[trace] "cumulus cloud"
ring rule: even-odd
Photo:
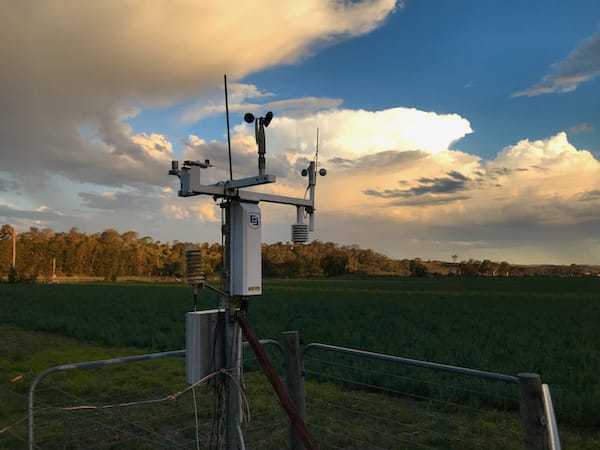
[[[276,115],[267,131],[267,172],[282,178],[295,178],[314,156],[317,144],[316,132],[319,128],[319,147],[322,153],[321,161],[330,162],[335,166],[346,169],[354,168],[365,173],[376,170],[388,172],[399,166],[409,167],[415,161],[449,148],[453,143],[471,131],[469,121],[455,114],[439,114],[408,108],[393,108],[374,112],[362,110],[329,109],[307,117],[297,117],[286,115]],[[183,158],[193,160],[209,160],[214,167],[202,172],[208,183],[228,179],[228,152],[226,143],[219,141],[207,141],[197,136],[191,136],[182,141],[184,145]],[[235,177],[250,176],[256,172],[257,150],[254,134],[254,126],[243,123],[233,127],[231,136],[232,162]]]
[[[572,222],[589,213],[589,202],[598,200],[594,193],[600,184],[600,164],[587,150],[579,150],[569,143],[565,133],[560,133],[547,139],[536,141],[524,140],[502,150],[493,161],[484,161],[475,156],[456,151],[445,151],[416,158],[401,152],[397,155],[399,161],[404,158],[411,162],[387,166],[387,171],[374,170],[375,175],[353,164],[338,167],[333,180],[322,181],[332,193],[320,193],[320,198],[326,197],[330,208],[338,212],[352,210],[385,216],[398,226],[408,223],[418,223],[429,228],[449,224],[474,225],[512,223],[517,219],[535,224]],[[587,187],[583,193],[581,186]],[[364,175],[358,178],[360,171]]]
[[[581,83],[591,80],[600,75],[600,31],[585,40],[567,56],[564,60],[553,65],[551,72],[545,76],[537,83],[528,88],[515,92],[512,97],[527,96],[534,96],[542,94],[557,93],[567,93],[576,90]]]
[[[558,243],[563,230],[576,230],[582,236],[595,236],[600,219],[600,166],[591,153],[573,146],[564,132],[541,140],[523,140],[502,150],[490,162],[459,150],[460,139],[473,131],[466,117],[400,107],[377,111],[343,109],[341,99],[309,97],[282,99],[253,85],[234,82],[255,71],[299,61],[321,46],[374,30],[401,3],[390,0],[336,1],[264,0],[261,5],[228,1],[83,2],[56,0],[40,2],[25,0],[6,7],[0,17],[0,99],[0,190],[4,197],[13,191],[25,201],[0,202],[0,219],[21,226],[40,222],[50,225],[60,223],[93,231],[111,227],[136,230],[143,221],[145,233],[165,236],[165,230],[187,223],[188,233],[178,238],[218,241],[220,210],[211,199],[179,199],[174,191],[177,181],[165,175],[174,154],[173,143],[162,134],[136,132],[125,122],[149,106],[179,106],[180,121],[195,121],[222,112],[222,74],[229,74],[231,107],[235,111],[262,114],[270,109],[276,113],[267,135],[267,170],[279,179],[268,191],[302,197],[306,181],[297,173],[313,159],[319,129],[320,162],[330,173],[317,181],[317,238],[369,246],[395,256],[405,256],[420,245],[447,247],[448,255],[463,248],[485,247],[499,255],[511,245],[527,245],[542,227]],[[514,95],[566,92],[599,75],[598,34],[585,41],[539,83]],[[202,172],[206,184],[228,179],[227,143],[207,140],[199,133],[182,140],[182,159],[209,159],[214,166]],[[253,127],[241,123],[231,129],[234,177],[256,174],[256,146]],[[265,204],[265,223],[276,225],[296,217],[293,209],[283,215]],[[69,197],[77,217],[62,216],[56,205]],[[65,184],[52,195],[59,176]],[[583,123],[571,131],[588,129]],[[182,103],[190,98],[202,103]]]
[[[597,161],[589,151],[576,149],[569,141],[566,132],[561,132],[547,139],[534,141],[525,139],[512,146],[503,149],[490,164],[490,167],[514,169],[518,168],[550,169],[554,172],[585,171],[596,168]]]
[[[305,180],[297,175],[313,156],[316,125],[320,127],[320,162],[329,172],[328,176],[320,178],[317,197],[319,216],[331,217],[350,216],[357,218],[363,216],[385,221],[390,237],[398,227],[419,227],[423,230],[451,225],[467,230],[473,227],[510,227],[518,223],[536,226],[573,222],[589,215],[584,206],[596,201],[593,191],[600,190],[599,164],[590,152],[574,148],[564,132],[543,140],[523,140],[500,151],[493,160],[485,161],[478,156],[450,149],[470,128],[468,121],[456,115],[444,115],[401,108],[373,112],[344,110],[332,110],[319,113],[314,121],[307,118],[276,117],[267,132],[267,167],[277,172],[278,184],[269,188],[288,195],[302,195]],[[217,174],[211,181],[227,179],[226,143],[208,142],[193,136],[187,143],[186,154],[199,160],[209,156],[215,167],[204,172]],[[235,128],[232,141],[234,150],[234,167],[248,167],[253,174],[256,166],[256,148],[251,127],[241,125]],[[428,130],[419,141],[403,128],[416,125]],[[428,135],[438,136],[445,132],[445,147],[428,141]],[[370,140],[372,135],[385,138],[378,144]],[[468,236],[454,236],[454,241],[466,241]],[[365,132],[356,129],[361,122]],[[340,240],[348,232],[338,233]]]
[[[358,242],[392,255],[417,256],[435,255],[447,258],[455,252],[463,259],[484,257],[510,260],[514,262],[565,262],[562,258],[571,257],[578,261],[592,260],[600,255],[599,247],[588,244],[596,236],[600,218],[600,164],[590,152],[576,148],[568,140],[566,133],[559,133],[546,139],[520,141],[500,151],[493,160],[485,161],[477,156],[450,150],[433,153],[384,152],[370,155],[370,159],[398,160],[398,164],[390,164],[383,170],[341,160],[331,168],[329,175],[319,182],[317,221],[320,236],[345,242]],[[339,227],[339,222],[353,226]]]
[[[129,106],[170,105],[219,86],[224,72],[234,80],[256,71],[280,64],[292,63],[309,54],[312,50],[333,40],[365,34],[377,26],[397,7],[394,0],[367,0],[359,2],[286,1],[265,0],[257,7],[255,3],[187,1],[172,2],[165,0],[148,3],[131,0],[122,2],[85,2],[54,0],[39,2],[27,0],[5,7],[0,18],[0,55],[4,69],[0,73],[0,166],[22,180],[22,174],[57,174],[71,180],[115,187],[153,185],[164,170],[164,161],[170,159],[171,148],[162,136],[136,134],[122,121],[137,112]],[[239,86],[237,95],[244,98],[258,95],[252,86]]]
[[[275,117],[269,129],[270,148],[289,150],[311,158],[316,148],[316,130],[319,129],[319,146],[329,158],[341,158],[335,161],[352,160],[387,150],[400,151],[424,151],[430,153],[436,153],[449,148],[456,141],[472,131],[468,120],[456,114],[440,114],[422,111],[412,108],[397,107],[379,111],[335,109],[320,112],[309,117],[296,118],[290,117]]]

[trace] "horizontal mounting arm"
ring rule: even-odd
[[[266,175],[259,175],[247,178],[235,180],[232,180],[225,182],[225,187],[228,189],[232,189],[257,185],[264,184],[273,183],[276,181],[276,177],[273,175],[264,174]]]
[[[180,192],[179,196],[186,197],[201,195],[208,195],[219,198],[235,198],[243,201],[256,202],[266,202],[291,205],[296,206],[300,206],[312,208],[314,205],[312,201],[307,199],[290,197],[271,194],[229,188],[229,183],[224,184],[206,185],[201,185],[191,193],[184,193]]]

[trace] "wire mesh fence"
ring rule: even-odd
[[[201,441],[206,440],[206,428],[211,423],[213,399],[208,387],[199,387],[185,395],[175,398],[169,397],[183,389],[184,372],[182,359],[146,361],[55,373],[44,379],[36,390],[34,409],[35,448],[194,448],[196,437],[196,425],[204,431],[197,434]]]
[[[371,360],[326,352],[316,351],[305,354],[304,360],[308,422],[317,439],[325,448],[364,449],[368,448],[401,449],[479,449],[484,448],[523,449],[517,385],[495,381],[469,378],[459,374],[437,372],[427,369]]]
[[[54,372],[43,378],[36,387],[33,408],[33,449],[101,449],[224,448],[225,420],[223,384],[210,383],[188,390],[185,380],[185,358],[175,357],[166,359],[141,361]],[[288,441],[288,422],[264,376],[256,369],[255,359],[245,352],[244,401],[244,435],[247,449],[285,448]],[[28,388],[36,375],[2,367],[0,371],[2,398],[7,400],[0,405],[1,426],[6,426],[7,430],[0,434],[0,449],[28,448]],[[271,357],[281,368],[281,358],[277,351],[270,351]],[[11,382],[16,377],[27,379],[22,384]]]
[[[312,351],[304,354],[304,367],[307,419],[310,430],[322,448],[367,449],[522,449],[523,445],[517,385],[471,377],[321,351]],[[34,448],[46,449],[63,448],[122,448],[145,449],[172,448],[224,448],[224,393],[214,383],[186,391],[184,359],[180,357],[52,373],[38,385],[35,395]],[[247,349],[244,353],[244,440],[246,449],[274,449],[289,448],[289,422],[252,354]],[[27,408],[27,383],[9,382],[23,374],[4,368],[0,372],[8,401],[0,406],[2,425],[16,423]],[[27,420],[0,434],[0,449],[27,448]],[[276,368],[282,373],[283,359],[280,351],[273,347],[266,348]]]
[[[21,371],[1,365],[0,368],[0,393],[2,400],[0,403],[0,449],[25,448],[27,441],[27,436],[25,431],[26,423],[24,413],[27,407],[26,392],[26,387],[23,381],[26,375]]]

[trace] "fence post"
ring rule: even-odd
[[[548,443],[546,425],[546,418],[544,410],[543,395],[540,375],[532,373],[518,373],[519,385],[519,400],[523,427],[525,450],[548,450]]]
[[[287,389],[302,419],[306,422],[306,411],[303,372],[299,341],[299,333],[296,331],[283,332],[284,338],[284,348],[285,374]],[[302,450],[304,447],[300,438],[290,424],[290,442],[292,450]]]

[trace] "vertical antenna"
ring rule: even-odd
[[[316,141],[316,146],[315,163],[317,167],[318,165],[318,161],[319,143],[319,128],[317,128]]]
[[[227,132],[228,142],[228,146],[229,166],[230,180],[233,180],[232,169],[232,158],[231,151],[230,130],[229,113],[228,102],[227,79],[226,74],[224,74],[224,82],[225,98],[226,114]]]

